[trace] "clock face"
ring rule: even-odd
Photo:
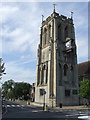
[[[69,42],[66,42],[66,49],[69,49],[71,46],[71,41],[67,41]]]

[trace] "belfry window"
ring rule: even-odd
[[[63,84],[62,83],[62,73],[61,64],[59,62],[59,85]]]
[[[65,29],[64,33],[65,31],[65,40],[68,36],[68,27],[66,25]]]
[[[45,65],[43,66],[42,75],[42,85],[44,83],[45,79]]]
[[[64,68],[64,76],[67,76],[68,67],[65,63]]]
[[[49,25],[49,39],[51,36],[51,25]]]
[[[73,72],[73,66],[71,66],[71,72]]]
[[[38,84],[40,84],[41,77],[40,73],[41,71],[40,67],[38,67]]]
[[[58,27],[58,38],[60,41],[61,38],[61,34],[62,36],[61,31],[61,23]]]
[[[47,37],[47,29],[45,27],[45,43],[46,45]]]

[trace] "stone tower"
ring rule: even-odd
[[[35,88],[35,102],[39,104],[43,104],[44,102],[49,106],[59,106],[60,104],[65,105],[78,105],[78,82],[77,63],[77,57],[75,39],[75,34],[73,20],[72,15],[71,18],[67,18],[66,16],[60,15],[59,14],[55,12],[55,8],[53,12],[45,21],[43,19],[42,24],[40,32],[40,42],[38,46],[37,63],[36,81]],[[45,91],[45,95],[44,93]]]

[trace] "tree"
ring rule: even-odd
[[[30,99],[31,89],[31,85],[29,83],[19,82],[14,82],[13,80],[9,80],[5,82],[4,83],[2,86],[2,93],[5,98],[12,99],[21,99],[21,98],[25,100]]]
[[[20,82],[18,83],[19,82],[15,83],[14,90],[13,88],[14,96],[17,100],[18,97],[19,99],[22,98],[25,100],[27,100],[29,98],[31,90],[31,85],[28,83]]]
[[[5,81],[3,85],[2,86],[2,93],[5,98],[11,98],[10,95],[8,97],[9,90],[12,90],[13,92],[13,88],[15,83],[11,78],[11,80]]]
[[[81,98],[82,97],[88,99],[90,99],[90,80],[86,79],[83,78],[83,79],[80,84],[79,94]]]

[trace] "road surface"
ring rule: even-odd
[[[44,119],[47,118],[45,119],[49,118],[47,119],[52,118],[54,120],[56,119],[61,120],[89,120],[88,115],[89,115],[89,111],[87,110],[80,110],[82,111],[78,110],[69,110],[67,111],[63,110],[65,111],[61,110],[63,111],[59,110],[52,110],[52,109],[48,111],[43,111],[42,108],[36,107],[26,106],[18,104],[14,104],[11,102],[5,101],[4,103],[6,107],[7,108],[5,113],[3,115],[3,119],[1,120],[15,120],[13,119],[20,120],[29,120],[31,118],[35,119],[42,118]]]

